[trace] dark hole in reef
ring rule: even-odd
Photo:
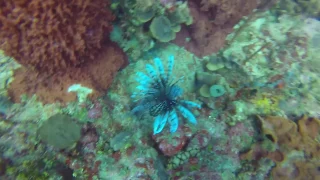
[[[250,94],[251,96],[255,95],[258,91],[257,89],[252,89],[251,91],[250,89]]]
[[[149,32],[150,29],[149,28],[152,20],[149,21],[144,23],[142,27],[144,33],[145,32]]]
[[[56,168],[57,173],[61,175],[63,179],[64,180],[74,180],[73,175],[73,170],[70,168],[65,166],[65,165],[58,163],[55,168]]]
[[[289,119],[297,123],[303,116],[303,115],[289,114],[287,114],[288,119]]]
[[[266,133],[266,138],[267,138],[273,142],[275,142],[275,139],[271,136],[273,135],[267,134]]]
[[[312,122],[313,120],[312,116],[311,118],[310,116],[307,120],[309,121],[307,122]]]

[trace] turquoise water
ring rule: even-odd
[[[284,179],[315,180],[320,179],[320,79],[320,2],[315,0],[307,1],[281,0],[277,1],[195,0],[184,1],[172,0],[94,0],[65,1],[53,0],[40,1],[34,0],[21,2],[12,0],[0,3],[0,179],[11,180],[186,180],[243,180]]]

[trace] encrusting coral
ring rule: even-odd
[[[77,94],[73,92],[68,92],[69,87],[74,84],[80,84],[93,90],[93,92],[89,96],[91,99],[99,96],[106,92],[111,84],[116,72],[127,64],[126,58],[122,50],[113,43],[108,43],[94,62],[84,62],[81,67],[71,67],[66,71],[61,71],[54,74],[40,73],[26,68],[21,68],[15,71],[15,80],[10,85],[8,91],[11,98],[14,102],[19,102],[21,95],[26,93],[29,96],[36,94],[39,99],[44,103],[48,103],[59,102],[64,103],[74,101],[77,99]]]
[[[25,0],[19,1],[10,0],[8,1],[2,1],[0,10],[0,49],[3,49],[6,55],[13,57],[21,64],[34,67],[38,70],[57,70],[77,65],[86,60],[92,60],[97,56],[105,38],[112,29],[110,22],[115,18],[107,8],[109,1],[97,0],[91,1],[87,0],[73,1],[68,0],[66,1],[53,0],[45,1],[33,0],[29,1]]]
[[[257,6],[258,2],[254,0],[255,1],[244,1],[216,0],[201,0],[200,4],[201,8],[200,7],[201,11],[205,12],[209,12],[210,14],[208,15],[210,19],[212,19],[214,24],[221,25],[232,25],[238,22],[242,16],[239,16],[239,14],[245,14],[250,13],[251,10]]]
[[[193,24],[187,27],[184,25],[174,41],[178,46],[183,46],[189,51],[200,57],[206,56],[218,51],[224,46],[226,42],[225,40],[227,35],[233,31],[233,27],[245,16],[247,16],[253,12],[253,10],[257,8],[262,9],[270,4],[266,2],[270,2],[272,1],[258,0],[189,0],[188,4],[193,20]],[[186,38],[190,38],[190,41],[186,41]]]
[[[256,144],[247,152],[240,155],[242,160],[258,161],[263,158],[267,158],[275,161],[276,165],[271,172],[274,179],[295,179],[299,180],[306,179],[320,179],[320,172],[319,168],[320,164],[318,160],[320,157],[320,146],[319,142],[320,132],[320,120],[315,118],[310,118],[306,116],[303,117],[296,123],[285,118],[272,116],[268,116],[264,118],[259,117],[262,127],[262,131],[266,138],[262,144]]]
[[[7,55],[12,57],[25,67],[15,72],[15,81],[10,85],[9,94],[15,102],[19,101],[22,94],[38,94],[40,100],[47,103],[59,101],[62,102],[68,102],[76,99],[76,95],[67,92],[68,87],[74,84],[81,84],[94,90],[95,95],[100,94],[108,88],[116,72],[126,64],[126,58],[121,49],[116,44],[109,42],[109,34],[112,29],[111,21],[115,18],[109,9],[109,2],[104,0],[84,0],[74,1],[68,0],[64,1],[54,0],[43,1],[33,0],[26,0],[16,1],[11,0],[0,2],[0,47]]]
[[[182,25],[190,25],[193,21],[186,1],[170,1],[142,0],[138,0],[134,1],[130,0],[123,0],[121,1],[113,1],[111,6],[117,18],[114,23],[115,27],[111,35],[111,39],[119,44],[130,57],[132,60],[136,60],[142,56],[143,52],[147,52],[153,48],[154,48],[157,42],[168,42],[176,38],[176,33],[180,31]]]
[[[286,14],[295,15],[304,14],[304,15],[316,18],[320,18],[320,1],[316,0],[307,0],[309,1],[303,0],[280,0],[272,10],[276,12],[278,14]]]
[[[179,45],[182,45],[186,47],[186,49],[194,53],[198,56],[202,57],[218,51],[225,43],[225,38],[228,34],[232,32],[232,28],[235,24],[239,22],[242,17],[251,13],[258,5],[257,0],[250,0],[246,1],[242,0],[237,1],[235,0],[225,0],[221,1],[213,0],[192,0],[187,2],[193,19],[193,23],[190,27],[185,27],[177,34],[177,38],[174,42]],[[191,37],[191,42],[186,43],[185,40],[186,37]]]

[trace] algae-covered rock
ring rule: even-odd
[[[19,68],[22,65],[20,65],[14,61],[14,59],[8,56],[7,57],[1,49],[0,51],[0,94],[3,95],[7,95],[7,89],[9,85],[13,80],[14,78],[13,79],[14,70]]]
[[[130,140],[132,136],[132,134],[128,132],[124,131],[122,132],[121,132],[111,139],[110,144],[110,146],[114,149],[112,150],[117,151],[123,148],[129,143],[130,143]]]
[[[200,72],[196,72],[196,81],[199,83],[210,85],[218,84],[221,80],[223,78],[222,76],[218,74],[214,74],[206,72],[204,72],[198,71]]]
[[[8,111],[13,104],[8,98],[7,96],[0,95],[0,115],[1,113],[3,114],[7,114]]]
[[[211,97],[210,92],[210,88],[207,84],[203,84],[205,85],[201,86],[200,90],[199,88],[199,93],[202,97],[206,97],[207,98]]]
[[[210,62],[206,64],[206,68],[210,71],[216,71],[220,69],[224,68],[224,64],[222,63],[212,63]]]
[[[277,14],[285,14],[296,15],[303,14],[312,17],[319,18],[320,16],[320,1],[318,0],[280,0],[273,9]]]
[[[154,17],[155,13],[155,9],[151,7],[151,8],[148,9],[144,11],[140,10],[137,10],[136,14],[137,18],[140,22],[144,23],[150,20]]]
[[[193,19],[191,15],[190,16],[190,11],[188,7],[187,3],[178,3],[176,6],[176,8],[174,12],[168,14],[168,17],[171,22],[175,24],[183,24],[183,23],[187,25],[191,25],[193,23]]]
[[[38,134],[41,140],[53,146],[58,149],[65,149],[70,147],[80,139],[81,135],[81,128],[78,124],[74,122],[72,118],[67,115],[62,114],[58,114],[51,117],[46,121],[45,121],[42,125],[38,130]]]

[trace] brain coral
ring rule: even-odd
[[[0,49],[4,50],[6,55],[14,57],[20,63],[28,67],[30,66],[40,71],[54,71],[65,68],[77,66],[84,61],[93,60],[97,55],[103,42],[107,37],[112,28],[110,23],[114,18],[108,8],[109,4],[107,0],[45,0],[7,0],[5,1],[0,1]]]

